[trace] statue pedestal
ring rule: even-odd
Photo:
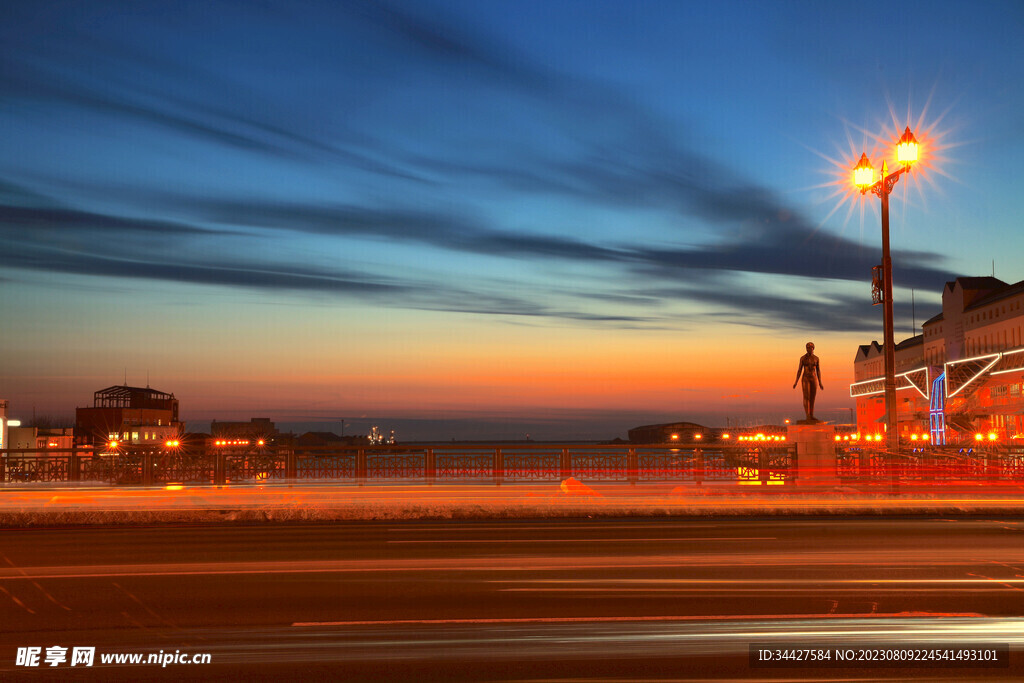
[[[833,484],[837,481],[835,443],[835,431],[833,426],[825,423],[818,422],[809,424],[792,424],[788,427],[787,440],[795,445],[797,457],[797,484]]]

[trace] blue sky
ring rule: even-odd
[[[11,323],[1,342],[0,390],[14,405],[60,415],[89,402],[93,391],[125,379],[177,393],[190,420],[269,414],[281,420],[415,418],[419,437],[433,420],[486,419],[494,436],[517,436],[534,417],[545,435],[601,438],[610,414],[638,421],[776,419],[800,412],[799,398],[789,387],[805,340],[816,339],[828,390],[818,400],[834,420],[847,414],[855,346],[880,337],[881,310],[870,305],[870,268],[881,260],[877,200],[847,190],[848,169],[867,150],[878,167],[891,141],[910,124],[925,145],[923,167],[893,192],[892,233],[898,333],[910,333],[912,287],[918,323],[936,312],[945,279],[992,272],[1009,283],[1024,279],[1019,182],[1024,114],[1019,46],[1024,11],[1018,3],[955,3],[679,2],[44,2],[2,4],[0,179],[0,299]]]

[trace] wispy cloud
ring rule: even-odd
[[[736,169],[708,158],[677,124],[670,125],[619,88],[595,79],[567,74],[470,24],[430,8],[366,0],[344,3],[239,5],[249,23],[272,22],[285,47],[271,46],[257,82],[210,61],[201,68],[178,53],[158,54],[141,44],[68,30],[66,44],[52,54],[7,29],[0,83],[6,100],[93,112],[163,130],[209,146],[214,154],[238,149],[298,165],[306,172],[337,173],[355,185],[367,175],[389,179],[388,191],[349,192],[344,200],[297,199],[294,181],[251,197],[214,185],[202,196],[176,194],[139,179],[140,194],[157,197],[168,218],[138,218],[130,210],[88,211],[12,184],[0,185],[0,230],[14,247],[0,257],[5,267],[352,297],[386,306],[574,320],[603,325],[658,326],[681,324],[672,306],[693,302],[717,305],[719,317],[736,322],[862,330],[870,326],[859,299],[819,290],[868,280],[878,250],[822,229],[803,216],[800,209]],[[335,269],[309,267],[298,254],[282,248],[272,264],[236,255],[237,248],[218,249],[218,262],[152,257],[154,240],[186,246],[217,238],[232,246],[272,239],[284,235],[428,246],[441,256],[469,254],[528,263],[547,273],[563,264],[594,266],[593,290],[582,294],[558,292],[538,281],[508,297],[495,280],[462,276],[425,259],[422,279],[372,274],[346,263]],[[658,242],[627,224],[616,239],[588,239],[556,220],[513,231],[500,214],[462,196],[482,186],[505,200],[554,198],[564,211],[579,206],[658,212],[675,234],[660,233]],[[482,109],[465,138],[451,125],[455,142],[423,144],[419,138],[392,133],[382,124],[369,133],[359,107],[406,91],[408,108],[379,106],[403,123],[431,115],[446,119],[437,94],[421,83],[445,84],[445,93]],[[939,254],[896,250],[897,285],[931,290],[950,277]],[[320,96],[303,92],[278,74],[306,72],[346,75],[316,86],[337,90],[328,101],[346,115],[333,115]],[[750,275],[805,278],[807,293],[749,291],[743,279]],[[217,55],[235,51],[251,60],[262,56],[246,37],[210,24],[223,41],[202,44]],[[537,138],[497,129],[509,107],[526,113],[530,125],[544,132]],[[467,140],[486,138],[489,152],[477,154]],[[91,243],[94,237],[110,240],[102,252]],[[288,95],[305,98],[289,107]],[[289,178],[290,166],[273,177]],[[332,24],[330,33],[313,24]]]

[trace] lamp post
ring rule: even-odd
[[[886,438],[889,463],[893,486],[897,485],[896,471],[894,466],[898,448],[897,413],[895,381],[895,360],[892,285],[892,262],[890,254],[889,225],[889,195],[902,174],[909,171],[918,158],[918,143],[908,126],[896,145],[896,160],[901,167],[889,174],[887,164],[883,161],[881,178],[876,181],[873,167],[865,152],[854,169],[854,183],[863,195],[869,191],[878,196],[881,201],[882,258],[884,325],[884,364],[885,370],[884,393],[886,412]]]

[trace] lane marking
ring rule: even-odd
[[[17,605],[31,614],[36,614],[36,612],[29,607],[22,601],[18,597],[14,595],[6,589],[0,586],[0,590],[9,597]]]
[[[716,537],[640,538],[632,537],[628,538],[582,538],[526,539],[424,539],[402,540],[387,540],[388,544],[424,544],[437,543],[441,544],[462,543],[571,543],[624,542],[648,542],[669,541],[673,542],[698,541],[760,541],[779,540],[775,537]]]
[[[664,569],[747,569],[751,567],[882,567],[889,569],[896,567],[960,567],[968,570],[976,567],[980,561],[972,557],[931,560],[895,560],[886,552],[874,560],[864,557],[865,553],[858,552],[856,564],[832,553],[757,555],[726,553],[691,555],[655,555],[625,558],[613,555],[599,556],[480,557],[467,560],[459,557],[343,560],[164,563],[159,564],[26,567],[15,570],[0,567],[0,581],[121,577],[128,576],[143,577],[209,575],[261,575],[327,573],[392,572],[484,572],[567,571],[625,569],[653,570]],[[865,579],[861,583],[903,582],[963,584],[962,579],[897,579],[875,580]],[[999,579],[1008,584],[1024,583],[1024,578]],[[767,579],[754,581],[760,584],[772,583]],[[992,583],[987,579],[974,579],[979,583]]]
[[[840,614],[729,615],[686,615],[666,616],[544,617],[512,618],[415,619],[399,620],[366,620],[303,622],[295,622],[290,625],[297,628],[335,626],[387,626],[410,625],[475,625],[498,624],[595,623],[626,622],[670,622],[674,621],[687,622],[720,621],[803,620],[810,619],[823,620],[856,619],[960,617],[965,618],[988,618],[980,613],[964,612],[960,613],[948,612],[898,612],[900,613]]]

